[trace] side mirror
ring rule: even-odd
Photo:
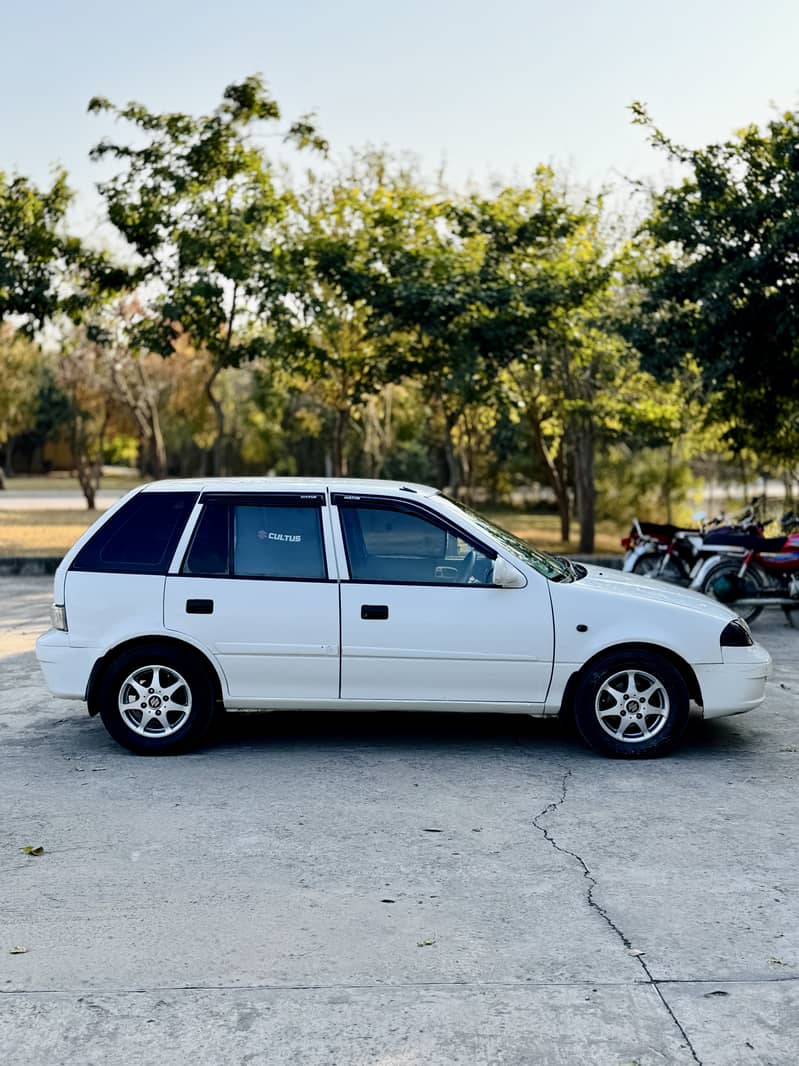
[[[506,588],[518,588],[525,587],[527,583],[526,579],[523,574],[519,571],[501,556],[497,556],[494,562],[492,582],[496,586]]]

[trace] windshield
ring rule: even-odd
[[[512,554],[534,568],[548,579],[556,581],[572,581],[581,576],[569,560],[560,556],[537,550],[512,533],[496,525],[479,513],[462,503],[453,500],[443,494],[439,494],[438,499],[444,502],[449,510],[466,514],[472,522],[504,545]]]

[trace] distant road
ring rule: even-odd
[[[40,490],[22,491],[6,490],[0,491],[0,510],[86,510],[85,498],[79,491],[67,490]],[[96,498],[96,506],[98,510],[105,510],[124,495],[127,490],[117,489],[99,491]]]

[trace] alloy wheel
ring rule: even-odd
[[[645,671],[628,669],[617,672],[603,682],[596,695],[595,706],[596,717],[602,729],[616,740],[631,744],[647,740],[657,735],[664,727],[668,719],[670,708],[669,696],[665,686],[657,677]]]
[[[121,716],[127,727],[140,736],[159,738],[171,736],[184,726],[191,712],[192,702],[191,692],[187,682],[175,669],[162,665],[148,665],[139,667],[129,674],[120,687],[118,705]]]

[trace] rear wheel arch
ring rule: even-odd
[[[176,637],[155,633],[128,639],[112,647],[96,662],[92,670],[87,687],[87,703],[90,716],[96,716],[100,710],[98,696],[105,676],[121,656],[129,652],[155,645],[171,648],[183,654],[188,654],[199,663],[207,671],[213,682],[215,691],[214,696],[216,703],[222,704],[224,679],[208,654],[189,642]]]

